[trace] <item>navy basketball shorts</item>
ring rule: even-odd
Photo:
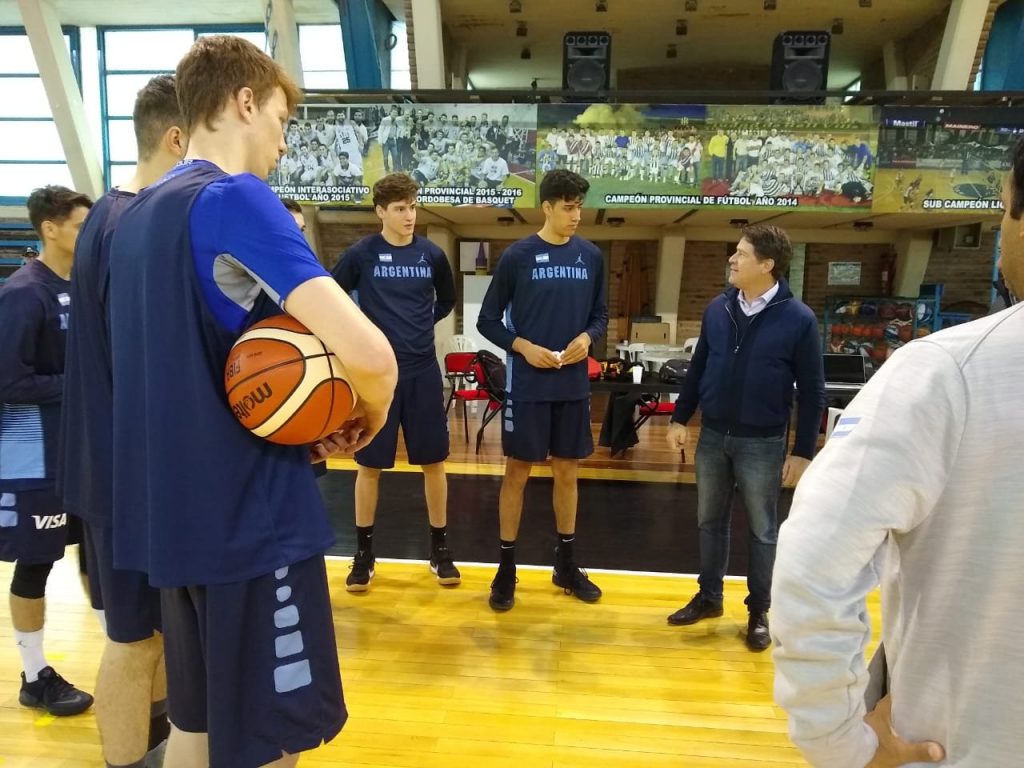
[[[449,437],[447,416],[445,409],[442,374],[436,362],[423,371],[409,376],[400,375],[386,424],[365,449],[356,453],[355,458],[360,466],[377,469],[391,469],[395,464],[399,425],[402,429],[409,463],[415,465],[428,465],[443,461],[449,456]]]
[[[319,555],[251,580],[225,584],[161,589],[168,691],[168,719],[183,732],[208,733],[210,768],[253,768],[280,758],[282,753],[297,754],[334,739],[348,719],[342,689],[332,613],[323,555]]]
[[[65,513],[53,488],[0,493],[0,560],[11,562],[17,561],[26,564],[42,564],[55,562],[63,557],[69,534],[68,521],[73,518]]]
[[[84,527],[84,545],[87,554],[88,574],[91,600],[94,608],[104,609],[108,639],[120,643],[132,643],[148,639],[161,630],[160,591],[150,586],[146,574],[141,572],[115,569],[113,562],[113,536],[112,527],[85,522]]]
[[[590,421],[590,399],[572,400],[574,401],[533,402],[508,399],[503,407],[502,422],[502,444],[504,455],[525,462],[540,462],[546,460],[548,456],[565,459],[581,459],[592,455],[594,447]]]

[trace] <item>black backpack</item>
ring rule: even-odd
[[[670,359],[663,364],[659,371],[659,377],[662,382],[673,384],[680,384],[684,381],[689,364],[688,361],[681,359]]]
[[[486,392],[494,399],[503,402],[506,396],[506,386],[507,376],[505,363],[495,354],[487,350],[480,350],[475,355],[470,364],[472,371],[478,363],[483,379],[476,381],[478,388]]]

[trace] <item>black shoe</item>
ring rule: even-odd
[[[564,566],[556,566],[553,572],[552,581],[555,585],[563,588],[567,595],[574,595],[583,602],[592,603],[598,601],[602,595],[602,591],[588,577],[585,571],[572,564]]]
[[[30,683],[26,683],[24,672],[21,676],[22,682],[19,697],[19,703],[27,707],[44,709],[50,714],[56,716],[68,716],[80,714],[88,709],[94,702],[93,696],[75,687],[59,675],[50,665],[40,670],[37,681]]]
[[[430,562],[430,569],[436,575],[438,583],[444,586],[453,586],[461,583],[461,576],[459,571],[454,564],[450,551],[446,545],[442,545],[433,550]]]
[[[680,626],[694,624],[706,618],[722,617],[723,613],[723,606],[721,602],[715,602],[706,598],[703,593],[698,592],[687,605],[669,616],[667,620],[670,625]]]
[[[348,592],[365,592],[369,590],[370,583],[374,576],[374,571],[375,559],[371,553],[367,552],[357,552],[350,568],[350,573],[346,580],[346,588]]]
[[[515,590],[518,579],[514,568],[508,569],[499,568],[497,573],[491,585],[489,604],[492,609],[499,612],[509,611],[513,606],[515,601]]]
[[[771,644],[767,613],[762,611],[751,611],[749,618],[746,639],[746,643],[749,649],[753,651],[765,651]]]

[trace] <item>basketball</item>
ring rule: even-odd
[[[338,430],[351,413],[357,398],[348,383],[342,364],[317,337],[291,316],[281,315],[254,324],[238,339],[231,350],[225,367],[224,380],[229,406],[242,425],[256,435],[275,443],[289,445],[310,444]]]

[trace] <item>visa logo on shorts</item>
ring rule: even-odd
[[[64,513],[56,515],[31,515],[35,523],[36,530],[55,529],[66,526],[67,520],[67,514]]]
[[[379,261],[383,263],[391,263],[393,259],[392,254],[379,254]]]
[[[545,253],[546,254],[540,254],[535,256],[535,263],[549,263],[550,259],[549,254]]]

